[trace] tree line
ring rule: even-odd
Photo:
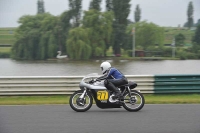
[[[62,53],[66,54],[72,59],[88,59],[98,57],[106,57],[106,51],[111,47],[112,47],[114,55],[119,56],[121,55],[121,49],[132,52],[133,42],[133,36],[137,32],[136,39],[137,45],[137,49],[147,50],[151,50],[152,48],[163,49],[164,39],[164,28],[152,23],[145,21],[140,22],[142,9],[137,4],[134,14],[134,18],[135,22],[131,22],[128,18],[130,11],[131,3],[130,5],[130,0],[106,0],[106,11],[102,12],[101,9],[101,4],[102,0],[91,0],[90,5],[88,11],[84,11],[82,17],[82,0],[69,0],[69,10],[64,11],[61,15],[55,16],[45,12],[44,0],[38,0],[37,4],[38,10],[36,15],[26,15],[21,17],[18,22],[21,25],[17,28],[15,36],[17,41],[12,48],[12,57],[16,59],[43,60],[50,58],[55,58],[58,51],[62,51]],[[133,33],[133,28],[135,30]]]
[[[184,23],[184,27],[188,27],[190,29],[192,27],[196,27],[200,24],[200,20],[199,18],[196,24],[194,21],[193,16],[194,10],[193,3],[191,0],[188,5],[187,12],[187,20],[185,24]]]

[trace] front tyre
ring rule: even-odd
[[[127,94],[126,92],[124,96],[124,100],[123,107],[128,111],[135,112],[141,110],[143,107],[145,103],[145,100],[143,95],[139,92],[135,90],[131,90],[131,95],[129,95],[128,91]]]
[[[70,105],[71,108],[75,111],[80,112],[84,112],[90,109],[93,103],[93,99],[90,93],[86,92],[88,93],[86,93],[84,98],[80,98],[81,94],[82,96],[83,91],[81,90],[79,91],[77,91],[72,94],[69,101]]]

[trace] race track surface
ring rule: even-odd
[[[200,133],[200,104],[179,104],[175,105],[171,104],[153,105],[149,104],[144,106],[142,110],[138,112],[127,112],[124,108],[118,109],[99,109],[94,104],[89,111],[81,113],[75,112],[71,109],[69,105],[38,105],[16,106],[0,106],[0,133]]]

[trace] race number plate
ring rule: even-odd
[[[100,100],[108,100],[108,92],[106,91],[98,91],[97,94],[97,99]]]

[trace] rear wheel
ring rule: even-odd
[[[143,95],[139,92],[135,90],[132,90],[131,93],[131,97],[128,92],[126,93],[125,93],[124,97],[124,101],[123,106],[126,110],[135,112],[141,110],[143,107],[145,103],[145,100]]]
[[[80,98],[81,94],[82,96],[83,91],[81,90],[79,91],[77,91],[72,94],[69,101],[70,105],[71,108],[75,111],[80,112],[84,112],[90,109],[93,103],[93,99],[90,93],[86,93],[84,98]]]

